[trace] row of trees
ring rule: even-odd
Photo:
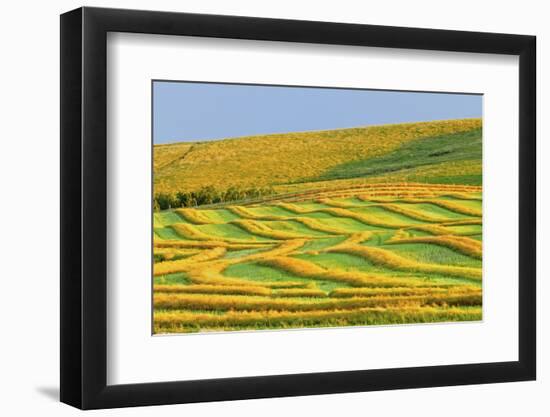
[[[193,207],[204,205],[230,202],[248,199],[260,198],[264,196],[273,195],[275,192],[272,187],[243,189],[235,187],[231,187],[223,191],[216,190],[213,186],[206,186],[197,191],[170,193],[159,193],[154,196],[153,206],[155,211],[165,210],[170,208]]]

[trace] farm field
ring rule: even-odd
[[[482,320],[482,202],[481,119],[464,119],[246,137],[200,142],[185,142],[154,146],[154,207],[153,328],[154,334],[269,329],[469,321]]]
[[[154,213],[154,333],[181,333],[185,332],[392,324],[480,320],[482,316],[482,249],[481,186],[408,183],[383,183],[295,194],[259,203],[233,204],[203,208],[177,208]]]

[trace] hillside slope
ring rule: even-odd
[[[203,142],[156,145],[154,149],[154,171],[155,193],[185,191],[195,191],[207,185],[222,190],[232,186],[243,188],[273,186],[277,191],[286,192],[334,181],[404,181],[429,182],[436,178],[436,182],[481,184],[481,119],[463,119],[455,120],[387,125],[314,132],[304,132],[255,136]]]

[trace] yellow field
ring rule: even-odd
[[[273,186],[278,193],[312,189],[310,180],[341,164],[373,158],[391,153],[411,141],[466,132],[481,128],[481,119],[455,120],[400,124],[311,132],[304,132],[247,137],[196,143],[183,143],[155,146],[154,153],[154,181],[155,193],[186,191],[195,191],[206,185],[219,189],[226,189],[233,186],[244,188]],[[479,161],[461,160],[435,164],[372,177],[347,179],[341,184],[327,181],[329,187],[347,186],[356,182],[361,185],[367,182],[400,182],[404,181],[418,182],[429,176],[476,174],[480,174],[481,168]],[[315,182],[313,189],[317,189],[324,184]]]

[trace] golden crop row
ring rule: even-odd
[[[171,293],[155,293],[153,297],[154,307],[158,309],[214,310],[254,311],[277,310],[294,311],[331,310],[346,310],[370,307],[407,306],[440,305],[474,306],[481,305],[482,299],[481,294],[438,294],[403,296],[383,296],[359,297],[312,300],[307,300],[303,298],[297,298],[279,299],[268,297],[244,295],[194,294]]]
[[[470,307],[466,308],[454,307],[412,307],[371,308],[363,308],[356,311],[342,310],[296,312],[286,311],[266,311],[256,312],[232,311],[222,314],[198,313],[183,311],[161,311],[155,312],[154,319],[155,332],[188,331],[204,328],[225,330],[235,328],[304,327],[361,325],[399,323],[423,323],[447,321],[464,321],[481,320],[482,316],[481,307]]]
[[[202,241],[190,240],[163,240],[156,237],[153,243],[155,250],[159,248],[180,248],[187,249],[191,248],[196,249],[210,249],[219,247],[223,247],[229,250],[236,250],[253,249],[268,248],[279,242],[259,241],[251,241],[244,243],[234,243],[217,240]]]
[[[480,241],[462,236],[444,235],[440,236],[425,236],[402,238],[392,238],[385,242],[387,244],[414,243],[426,243],[440,245],[457,251],[477,259],[482,259],[482,245]]]
[[[206,224],[215,223],[211,219],[200,210],[192,208],[180,208],[175,210],[176,213],[185,219],[195,224]]]
[[[369,196],[397,196],[408,195],[412,197],[417,196],[419,197],[424,195],[428,197],[447,196],[455,197],[459,199],[479,199],[479,197],[469,195],[468,193],[481,193],[481,186],[457,185],[418,183],[407,183],[401,184],[387,183],[375,184],[363,183],[359,185],[335,188],[323,187],[319,188],[315,184],[311,184],[311,188],[305,191],[284,194],[280,194],[265,198],[264,202],[279,201],[277,202],[304,201],[322,198],[339,198],[350,197],[363,194]],[[340,182],[343,180],[334,180],[331,182]]]
[[[179,260],[158,262],[154,264],[154,275],[156,276],[169,274],[179,272],[186,271],[190,265],[215,259],[221,258],[226,253],[226,249],[223,246],[211,249],[205,250],[195,255]]]
[[[286,257],[275,257],[258,260],[258,263],[286,271],[296,276],[302,277],[314,280],[324,280],[347,284],[356,287],[383,287],[424,286],[426,284],[419,280],[415,280],[408,277],[393,277],[383,274],[369,273],[357,271],[348,271],[334,268],[328,269],[322,268],[314,263],[301,259]]]
[[[281,240],[298,239],[306,239],[313,237],[299,233],[283,231],[271,229],[270,227],[263,223],[258,221],[247,219],[233,220],[231,223],[239,227],[248,232],[253,234],[271,239]]]
[[[481,295],[481,287],[458,285],[456,286],[448,286],[414,287],[404,287],[382,288],[336,288],[329,293],[330,297],[344,298],[355,297],[363,297],[387,295],[388,296],[406,296],[421,295],[444,294],[477,294]]]
[[[329,294],[316,288],[286,288],[274,289],[269,287],[251,284],[247,285],[199,285],[195,284],[187,285],[182,285],[178,284],[170,285],[155,284],[154,289],[155,294],[165,294],[169,293],[182,294],[209,294],[232,295],[250,295],[284,297],[330,297],[339,298],[403,296],[425,296],[438,294],[450,296],[472,294],[481,295],[481,288],[474,286],[460,286],[406,287],[339,288],[332,290]]]
[[[327,252],[333,252],[344,253],[362,257],[377,265],[380,265],[388,268],[407,272],[439,274],[476,280],[481,280],[483,271],[479,268],[445,265],[421,263],[398,255],[391,251],[377,247],[352,244],[340,244],[328,249]]]
[[[212,294],[243,295],[270,295],[271,291],[269,287],[247,284],[249,285],[200,285],[196,284],[186,285],[162,285],[156,284],[154,287],[154,294],[167,293],[171,293]]]
[[[419,203],[430,204],[435,205],[453,212],[470,216],[478,217],[482,217],[482,211],[473,208],[467,207],[458,203],[446,200],[436,199],[403,198],[393,200],[389,201],[390,200],[373,199],[369,199],[374,202],[382,203],[386,203],[390,202],[395,203]]]

